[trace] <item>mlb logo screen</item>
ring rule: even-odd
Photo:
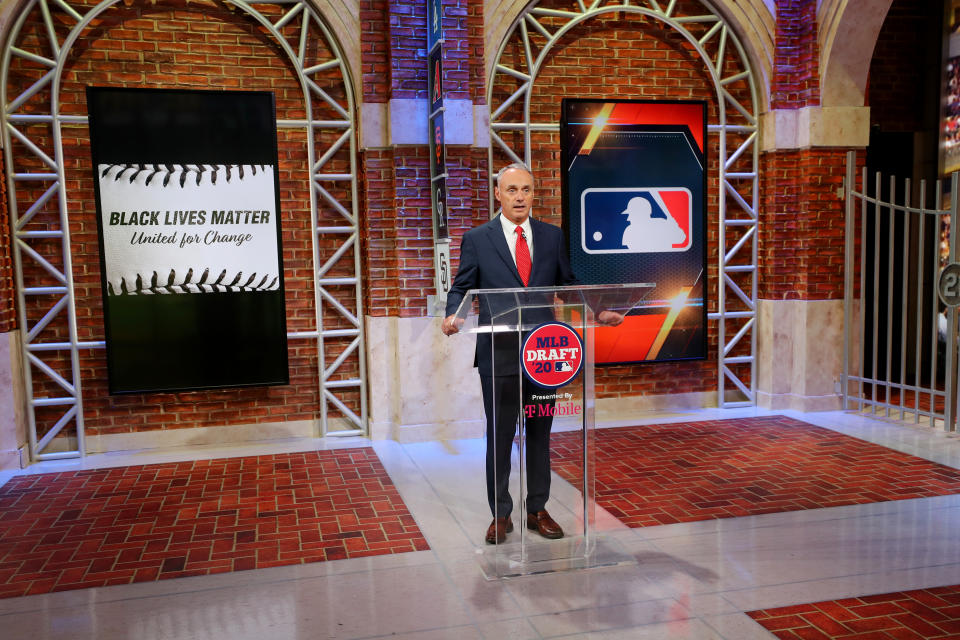
[[[594,254],[636,254],[686,251],[692,246],[692,198],[689,189],[675,188],[592,188],[584,190],[581,195],[581,242],[584,252]]]

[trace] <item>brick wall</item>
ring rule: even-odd
[[[406,99],[427,98],[426,25],[426,2],[403,0],[361,0],[361,40],[363,84],[363,101],[368,103],[385,102],[391,99]],[[451,99],[471,99],[476,103],[483,95],[482,2],[475,0],[444,0],[442,4],[444,42],[443,59],[443,85],[445,97]]]
[[[762,157],[762,203],[760,225],[762,231],[759,244],[760,282],[759,297],[765,299],[842,299],[843,293],[845,207],[839,190],[843,185],[847,149],[816,148],[765,153]]]
[[[771,80],[770,109],[796,108],[819,104],[819,53],[817,41],[817,3],[813,0],[776,0],[776,34],[774,58],[774,68]]]
[[[424,145],[363,152],[365,195],[364,235],[367,239],[367,250],[364,262],[364,277],[369,284],[365,301],[365,312],[370,316],[421,317],[426,314],[427,296],[433,294],[433,234],[430,207],[428,148]],[[452,249],[454,266],[459,258],[459,239],[465,231],[487,219],[486,184],[486,150],[459,146],[447,148],[448,196],[447,204],[450,233],[455,239]]]
[[[389,18],[389,33],[388,38],[389,50],[390,88],[389,98],[399,99],[406,98],[427,98],[427,68],[425,56],[426,38],[426,9],[425,2],[409,2],[405,0],[388,0],[387,7]]]
[[[433,246],[428,149],[426,145],[364,150],[362,154],[364,233],[369,247],[364,259],[364,276],[368,284],[364,313],[373,316],[418,317],[425,316],[427,296],[433,294]],[[361,9],[361,45],[363,52],[363,100],[369,103],[386,102],[392,99],[427,99],[426,22],[425,2],[378,2],[366,0]],[[452,100],[469,100],[478,105],[484,102],[482,34],[482,1],[450,0],[443,1],[443,97]],[[449,226],[454,239],[487,218],[486,151],[478,148],[447,145],[446,153]],[[455,241],[452,249],[454,265],[458,259],[459,243]]]
[[[82,87],[87,83],[123,86],[264,88],[277,91],[278,119],[303,117],[301,95],[275,45],[241,14],[208,2],[164,1],[157,5],[115,9],[78,44],[64,80],[66,112],[84,114]],[[578,26],[554,49],[533,91],[533,120],[556,121],[561,97],[705,99],[710,122],[717,122],[718,111],[712,83],[692,46],[660,23],[637,16],[613,13]],[[765,153],[762,160],[762,217],[760,290],[762,298],[837,298],[842,296],[842,202],[836,197],[837,177],[843,174],[842,150]],[[432,238],[426,145],[365,150],[360,157],[360,202],[363,230],[362,271],[366,295],[364,312],[372,316],[421,317],[426,311],[426,296],[432,292]],[[316,351],[311,342],[290,341],[291,383],[290,387],[150,396],[107,397],[102,351],[83,353],[85,412],[90,433],[310,418],[319,415]],[[370,104],[395,98],[426,99],[425,14],[424,4],[385,0],[361,0],[361,99]],[[281,134],[281,179],[289,330],[311,330],[314,315],[309,242],[304,142],[296,131]],[[102,339],[98,265],[85,127],[70,127],[65,138],[81,339]],[[814,2],[780,1],[772,103],[775,108],[795,108],[819,103]],[[448,0],[443,3],[446,38],[444,86],[447,98],[485,103],[482,32],[483,4],[477,0]],[[598,395],[606,397],[716,390],[717,324],[711,321],[707,361],[603,368],[598,375]],[[455,266],[462,233],[487,219],[487,150],[463,146],[447,148],[449,209]],[[538,133],[532,138],[539,195],[537,213],[554,224],[560,224],[559,155],[556,134]],[[716,216],[720,186],[712,178],[708,185],[708,297],[711,312],[716,309],[718,256],[737,239],[720,248]],[[18,82],[28,86],[40,73],[35,64],[21,61]],[[717,175],[718,141],[714,133],[708,138],[709,176]],[[524,51],[514,46],[505,53],[507,63],[519,63]],[[494,87],[497,103],[516,86],[506,83]],[[727,87],[749,106],[745,83]],[[39,302],[27,312],[34,322],[48,309]],[[696,13],[697,2],[679,2],[678,13]],[[38,229],[52,226],[51,210],[35,221]],[[50,241],[41,251],[56,262],[57,243]],[[50,328],[53,338],[64,336],[64,325]],[[36,23],[31,27],[38,38],[43,32]],[[498,153],[496,167],[508,161]]]
[[[389,17],[387,12],[388,0],[360,0],[361,52],[361,89],[364,103],[386,103],[390,97],[390,44],[388,34]]]
[[[700,99],[708,101],[708,122],[715,123],[719,118],[713,84],[699,56],[681,36],[656,21],[629,14],[610,14],[581,24],[573,29],[557,44],[537,81],[532,94],[531,117],[532,121],[557,122],[562,97]],[[654,395],[711,391],[717,389],[716,364],[717,341],[716,322],[708,324],[708,359],[700,361],[605,367],[597,370],[597,393],[599,397]],[[536,132],[532,137],[534,170],[537,177],[538,202],[534,207],[538,215],[555,224],[561,223],[559,143],[557,134]],[[708,230],[707,274],[709,310],[715,310],[717,297],[718,230],[718,170],[719,140],[714,133],[708,136],[709,177],[707,192]],[[523,47],[510,46],[504,54],[504,64],[525,70]],[[501,74],[501,83],[494,86],[494,105],[499,104],[518,85]],[[729,87],[749,108],[750,102],[744,83]],[[508,119],[521,120],[519,100]],[[515,149],[522,149],[520,135],[509,139]],[[497,166],[508,161],[498,153],[495,162]],[[693,6],[680,4],[679,12],[691,11]],[[736,123],[738,116],[731,108],[729,117]],[[748,381],[747,370],[737,372]],[[541,18],[547,28],[551,28],[550,20]]]
[[[557,47],[537,83],[532,106],[533,120],[557,121],[561,96],[699,98],[708,100],[710,122],[718,118],[713,85],[695,51],[681,37],[655,21],[613,14],[608,18],[589,21],[571,32]],[[369,249],[364,268],[369,283],[366,313],[376,316],[422,317],[426,309],[426,296],[432,292],[432,251],[426,146],[371,150],[363,153],[365,188],[365,228]],[[364,77],[364,101],[381,102],[394,98],[424,98],[426,85],[423,40],[409,39],[424,19],[419,8],[407,9],[380,22],[363,14],[362,48],[373,55],[364,58],[364,73],[377,67],[389,69],[389,78]],[[444,83],[446,96],[481,103],[485,93],[479,36],[482,13],[481,2],[444,3],[445,29]],[[603,396],[657,394],[711,390],[716,388],[715,361],[703,361],[605,368],[598,376],[598,393]],[[447,148],[450,225],[453,242],[453,264],[457,265],[459,240],[464,231],[487,219],[486,149]],[[535,134],[533,141],[538,194],[537,214],[556,225],[560,223],[559,153],[555,134]],[[709,299],[716,301],[717,226],[715,215],[708,231],[713,251],[708,258]],[[716,212],[718,185],[712,181],[708,189],[708,210]],[[716,175],[717,139],[710,136],[711,175]],[[516,47],[505,54],[508,65],[524,56],[521,48]],[[740,83],[729,88],[749,105],[745,84]],[[494,87],[498,104],[513,87],[507,84]],[[709,353],[716,353],[716,336],[711,326]],[[390,43],[389,51],[380,52],[379,43],[386,37]],[[681,4],[678,12],[692,12],[695,3]],[[387,37],[377,30],[385,21],[391,25]],[[509,162],[502,154],[496,155],[495,167]],[[551,28],[550,18],[540,18],[546,28]]]
[[[847,149],[817,148],[773,151],[761,154],[761,199],[759,247],[759,297],[765,299],[799,299],[808,300],[839,299],[843,297],[844,237],[844,202],[838,190],[842,187]],[[773,77],[771,81],[771,109],[796,109],[820,105],[816,10],[818,4],[810,0],[778,0]]]
[[[470,77],[470,97],[474,104],[479,105],[486,104],[486,81],[485,76],[483,31],[484,33],[483,4],[482,0],[468,0],[467,5],[466,26],[468,35],[469,47],[465,54],[468,60]]]
[[[269,90],[275,93],[278,120],[305,118],[302,92],[281,49],[247,15],[212,2],[174,1],[111,9],[77,41],[65,70],[60,96],[63,114],[86,114],[84,87],[88,85],[134,87]],[[165,394],[108,396],[104,350],[81,351],[85,426],[89,435],[140,430],[206,426],[317,418],[320,412],[317,351],[313,341],[292,339],[289,344],[290,386]],[[313,258],[306,132],[283,128],[278,132],[280,197],[288,331],[314,330]],[[79,340],[104,339],[94,198],[87,126],[71,125],[62,130]],[[13,84],[26,87],[42,72],[35,63],[14,59]],[[33,19],[23,31],[19,45],[32,50],[45,37],[42,25]],[[38,214],[31,224],[32,229],[54,229],[58,226],[55,201]],[[336,99],[343,99],[342,86],[333,72],[316,74],[313,79]],[[44,314],[54,300],[36,296],[27,310],[31,325]],[[43,341],[63,340],[67,335],[66,318],[62,315],[42,336]],[[35,244],[42,255],[61,267],[58,241],[52,240]],[[62,396],[55,385],[34,370],[34,381],[39,395]],[[307,51],[308,61],[330,59],[320,40],[313,39]],[[37,410],[40,433],[59,416],[55,408]],[[50,148],[49,136],[42,127],[23,128],[43,148]],[[340,152],[331,162],[329,170],[349,172],[349,155]],[[325,328],[344,327],[347,322],[328,310],[324,314]],[[321,223],[338,219],[339,214],[322,202],[318,213]],[[336,241],[319,239],[321,262],[336,250]],[[31,165],[30,155],[15,142],[13,151],[23,166]],[[327,190],[349,201],[349,186],[331,184]],[[328,342],[327,366],[346,345]],[[355,356],[341,372],[342,376],[357,376],[358,361]],[[30,194],[26,187],[20,198],[27,203],[48,186],[37,185]],[[54,369],[69,379],[68,360],[54,361]],[[331,142],[340,133],[318,134],[318,149]],[[321,106],[314,112],[318,118],[332,117],[332,110]],[[283,7],[260,7],[278,20]],[[346,265],[330,271],[330,276],[347,275],[351,270]],[[26,278],[36,278],[40,267],[27,265]],[[359,396],[345,397],[348,406],[359,407]],[[296,41],[296,20],[287,35]],[[353,257],[349,251],[344,260],[348,266]]]

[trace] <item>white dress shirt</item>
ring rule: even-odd
[[[515,265],[516,265],[516,234],[515,230],[518,226],[509,220],[506,216],[501,213],[500,219],[507,244]],[[528,247],[532,266],[533,256],[533,247],[532,230],[530,222],[530,216],[520,226],[524,233]]]

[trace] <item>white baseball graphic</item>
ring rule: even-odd
[[[279,289],[280,283],[274,167],[265,165],[152,164],[100,164],[98,171],[107,288],[110,295],[150,295],[269,290]]]

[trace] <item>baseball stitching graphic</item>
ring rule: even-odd
[[[254,284],[258,274],[253,274],[242,284],[239,284],[243,274],[239,273],[232,279],[227,278],[227,271],[223,270],[214,281],[208,282],[209,269],[205,269],[203,273],[197,282],[192,282],[194,270],[189,269],[182,282],[177,283],[176,272],[172,269],[165,284],[160,284],[158,275],[155,270],[148,285],[144,284],[142,277],[138,274],[132,287],[128,287],[126,281],[121,277],[120,291],[114,291],[112,283],[108,282],[109,295],[165,294],[170,293],[192,293],[226,291],[249,291],[272,290],[277,288],[278,280],[276,276],[268,283],[269,276],[264,276],[258,283]]]
[[[167,187],[171,179],[179,174],[179,185],[183,189],[189,176],[194,175],[195,183],[199,186],[206,175],[212,184],[216,184],[219,172],[224,172],[225,180],[229,183],[234,172],[241,181],[244,177],[245,165],[180,165],[162,164],[158,165],[142,164],[112,164],[110,165],[101,165],[101,179],[111,174],[115,182],[127,176],[129,183],[134,183],[140,174],[145,174],[144,186],[149,186],[154,179],[159,175],[158,180],[162,180],[162,186]],[[246,170],[255,176],[259,165],[250,165]],[[264,172],[264,166],[259,164],[260,171]]]
[[[99,164],[98,177],[107,289],[109,295],[151,295],[276,290],[280,285],[277,213],[273,165],[143,164]]]

